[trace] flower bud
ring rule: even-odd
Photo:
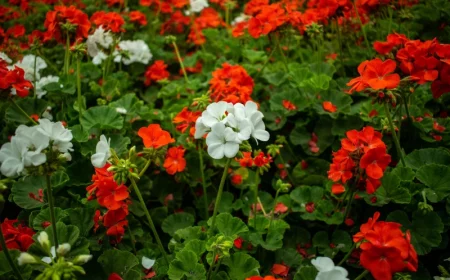
[[[48,235],[45,231],[42,231],[37,238],[37,239],[40,244],[44,249],[47,253],[49,251],[50,247],[50,243]]]
[[[91,260],[93,256],[92,255],[88,255],[84,254],[82,255],[78,255],[73,261],[74,264],[79,264],[81,265],[86,263]]]
[[[30,264],[35,263],[37,262],[35,258],[35,257],[28,253],[24,252],[22,252],[18,258],[17,260],[20,267],[21,266],[25,264]]]
[[[58,256],[63,256],[67,254],[70,250],[71,249],[71,245],[69,243],[66,243],[59,245],[57,251]]]

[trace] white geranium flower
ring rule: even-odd
[[[155,263],[155,260],[148,258],[144,256],[143,255],[141,262],[142,266],[147,270],[152,268]]]
[[[252,133],[252,125],[248,119],[235,117],[234,114],[230,113],[227,117],[227,121],[228,125],[234,129],[237,133],[239,140],[244,141],[249,139]]]
[[[227,158],[231,158],[235,157],[239,150],[239,145],[241,142],[238,138],[237,133],[233,131],[233,129],[229,127],[225,127],[225,124],[218,122],[212,127],[211,132],[207,135],[206,139],[206,143],[208,147],[207,151],[212,158],[217,159],[222,159],[225,155]]]
[[[243,13],[240,14],[240,15],[233,20],[231,24],[233,25],[233,26],[238,24],[239,23],[249,20],[252,17]]]
[[[83,254],[82,255],[78,255],[72,262],[75,264],[80,265],[84,264],[91,260],[93,257],[93,255],[89,255]]]
[[[0,164],[1,162],[0,170],[3,175],[7,177],[14,177],[21,174],[24,170],[25,164],[25,158],[24,156],[27,150],[27,141],[23,139],[18,138],[14,136],[9,143],[3,144],[0,150]]]
[[[45,248],[48,248],[50,245],[49,237],[48,235],[45,231],[41,231],[39,234],[37,239],[41,246]]]
[[[63,243],[58,246],[57,252],[59,256],[63,256],[67,254],[71,249],[71,245],[68,243]]]
[[[116,62],[122,62],[126,65],[136,62],[147,64],[152,59],[152,55],[148,46],[143,40],[137,40],[133,41],[129,40],[123,40],[118,45],[121,50],[128,52],[128,57],[124,57],[117,51],[114,52],[115,59],[113,60]]]
[[[73,136],[70,130],[66,129],[61,122],[54,123],[47,119],[39,119],[39,123],[37,130],[48,137],[53,143],[53,150],[57,150],[65,155],[69,151],[73,151],[73,145],[70,141],[72,140]]]
[[[43,88],[48,84],[52,83],[59,82],[59,77],[50,75],[40,79],[36,84],[36,94],[39,99],[47,93]]]
[[[16,130],[16,137],[22,139],[26,144],[26,150],[22,150],[22,155],[24,159],[25,166],[38,166],[46,162],[46,155],[40,152],[49,146],[49,138],[45,135],[38,131],[36,126],[29,127],[24,125],[20,125]]]
[[[13,63],[12,62],[12,61],[6,53],[2,52],[0,52],[0,59],[1,59],[8,63],[9,64]]]
[[[17,66],[23,69],[25,73],[25,79],[30,81],[34,81],[35,64],[36,66],[36,79],[40,79],[40,70],[45,69],[47,66],[46,62],[41,58],[31,54],[24,56],[21,61],[15,63],[14,66]],[[12,65],[11,68],[15,68]]]
[[[121,107],[117,107],[116,109],[115,107],[116,112],[120,113],[121,114],[127,114],[127,110],[125,108]]]
[[[88,54],[92,57],[96,57],[101,50],[100,51],[99,46],[104,49],[108,49],[112,46],[113,42],[113,38],[110,31],[104,32],[106,31],[102,28],[104,27],[100,27],[95,30],[93,34],[89,35],[86,41],[86,45]]]
[[[209,6],[208,1],[206,0],[190,0],[190,12],[196,12],[196,13],[200,12],[205,8]]]
[[[202,117],[200,117],[196,120],[195,129],[195,133],[194,138],[197,139],[201,139],[206,133],[210,131],[210,127],[205,126],[203,122]]]
[[[93,166],[99,168],[100,168],[104,167],[108,159],[109,159],[111,155],[110,148],[110,138],[108,141],[104,135],[100,135],[100,141],[97,143],[96,148],[96,153],[91,156],[91,161]]]
[[[347,278],[348,274],[347,270],[339,266],[335,266],[333,262],[330,258],[326,257],[318,257],[314,259],[311,262],[316,268],[319,272],[316,277],[315,280],[350,280]]]
[[[22,252],[18,258],[17,261],[18,261],[18,265],[21,266],[25,264],[29,264],[36,263],[37,261],[31,254],[24,252]]]
[[[228,107],[228,103],[223,101],[222,101],[215,103],[211,103],[202,114],[201,118],[204,125],[211,128],[217,123],[220,122],[224,124],[226,124],[227,120],[225,113],[226,112]]]
[[[102,51],[99,51],[93,58],[92,62],[96,65],[100,65],[103,61],[107,59],[108,56]]]

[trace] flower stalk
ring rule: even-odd
[[[77,61],[77,73],[76,77],[77,89],[77,94],[78,110],[80,123],[81,123],[81,119],[84,107],[83,104],[81,92],[81,71],[80,60],[81,60],[78,56]]]
[[[399,140],[397,137],[393,123],[390,113],[389,106],[388,108],[388,103],[384,103],[385,112],[389,123],[389,125],[394,142],[397,152],[403,167],[405,167],[406,166]]]
[[[59,245],[57,234],[56,221],[54,205],[54,201],[53,199],[51,181],[50,174],[47,170],[46,176],[47,194],[47,199],[49,207],[51,224],[53,236],[53,241],[55,248],[56,253]]]
[[[11,99],[10,99],[14,106],[34,125],[37,125],[37,122],[28,115],[14,100],[12,97]]]
[[[70,40],[69,33],[70,32],[66,31],[66,44],[65,49],[64,66],[64,74],[67,75],[69,74],[69,70],[70,56]]]
[[[209,208],[207,195],[206,182],[204,173],[204,169],[203,150],[203,145],[201,144],[198,145],[199,157],[200,171],[202,179],[203,197],[204,201],[205,213],[205,218],[206,220],[209,219],[209,213],[208,208]]]
[[[232,159],[230,157],[226,162],[222,176],[220,183],[218,192],[216,198],[215,205],[212,218],[211,229],[210,227],[211,232],[214,232],[215,228],[215,225],[216,217],[218,209],[221,199],[226,178],[228,173],[228,169]]]
[[[169,264],[169,260],[166,252],[163,246],[155,226],[150,214],[146,206],[145,202],[139,189],[134,178],[135,177],[129,176],[132,186],[136,194],[143,209],[148,222],[162,254],[167,264]]]
[[[185,69],[183,62],[180,55],[179,50],[175,41],[172,41],[172,44],[175,50],[176,55],[182,71],[183,73],[184,78],[186,83],[189,83],[189,81],[186,70]]]
[[[354,279],[356,280],[360,280],[364,278],[369,272],[370,271],[366,270],[364,271],[356,278]]]

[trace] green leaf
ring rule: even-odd
[[[353,102],[351,97],[343,92],[337,91],[327,91],[321,94],[321,99],[317,101],[314,107],[317,113],[324,115],[328,115],[332,118],[336,119],[340,113],[346,114],[350,112],[350,106]],[[327,101],[336,106],[336,112],[330,112],[326,111],[323,107],[323,102]],[[360,118],[356,117],[353,117],[353,120],[357,121]],[[340,125],[342,122],[337,123],[335,121],[334,124]],[[352,127],[353,130],[356,127]]]
[[[434,212],[423,213],[419,211],[414,212],[411,223],[408,216],[404,211],[396,210],[388,215],[386,219],[388,221],[393,221],[402,224],[402,228],[404,231],[409,230],[411,233],[411,240],[414,247],[419,255],[424,255],[430,252],[433,247],[438,247],[442,239],[441,234],[444,230],[444,226],[438,214]]]
[[[25,98],[20,98],[15,101],[18,106],[29,116],[35,114],[39,116],[46,110],[47,106],[47,102],[42,99],[38,99],[30,97]],[[29,123],[30,121],[17,107],[12,104],[8,104],[5,114],[5,119],[11,122],[23,124]]]
[[[315,267],[311,266],[302,266],[299,271],[295,274],[294,279],[295,280],[315,280],[318,273],[317,269]]]
[[[44,209],[39,211],[39,212],[33,220],[32,225],[35,230],[44,230],[43,223],[46,222],[51,222],[50,212],[50,208],[46,208]],[[55,212],[55,216],[56,222],[60,221],[68,215],[67,212],[60,208],[56,207],[54,208]]]
[[[203,265],[198,263],[198,258],[195,252],[188,250],[182,250],[176,254],[176,258],[170,263],[168,273],[169,279],[177,280],[182,279],[185,275],[187,279],[194,279],[199,280],[206,279],[206,271]]]
[[[72,225],[65,225],[65,224],[61,222],[57,222],[56,227],[57,235],[59,244],[68,243],[73,247],[79,236],[79,230],[76,226]],[[53,232],[52,227],[55,225],[49,225],[45,230],[49,237],[50,242],[51,241],[52,245],[54,245],[52,241],[53,239]]]
[[[407,166],[415,170],[418,169],[427,164],[435,163],[436,164],[446,165],[450,165],[450,153],[446,149],[440,148],[430,148],[426,149],[416,150],[409,154],[405,158],[405,162]]]
[[[202,240],[191,240],[187,242],[186,242],[185,246],[183,250],[187,250],[195,252],[198,258],[201,258],[202,254],[206,251],[206,241]]]
[[[340,136],[344,136],[347,131],[354,129],[360,129],[364,124],[364,123],[359,117],[347,115],[339,115],[337,119],[333,120],[332,133],[333,135]]]
[[[341,230],[337,230],[333,233],[332,237],[331,242],[335,245],[337,249],[341,250],[343,252],[347,252],[351,249],[353,242],[352,243],[352,238],[348,232]]]
[[[241,252],[239,252],[232,255],[229,259],[224,259],[223,264],[227,266],[229,275],[232,280],[241,280],[254,275],[259,275],[258,270],[260,267],[258,261],[251,256]]]
[[[232,193],[228,192],[223,192],[222,195],[222,197],[218,207],[218,211],[219,213],[226,212],[230,213],[233,209],[233,204],[234,196]]]
[[[304,204],[310,202],[317,202],[322,199],[323,195],[323,188],[314,186],[313,187],[307,186],[300,186],[296,188],[290,193],[290,195],[291,199],[297,203],[300,204]]]
[[[169,215],[163,222],[162,225],[162,230],[172,236],[174,235],[177,230],[186,228],[192,226],[194,223],[195,219],[193,215],[185,212],[181,212],[183,213],[177,213]]]
[[[395,175],[400,178],[401,181],[411,181],[413,180],[415,176],[415,172],[411,169],[413,168],[407,167],[397,166],[391,173]]]
[[[96,128],[104,130],[109,129],[121,129],[123,126],[123,117],[112,108],[105,106],[95,106],[97,107],[92,107],[85,111],[83,113],[81,121],[81,124],[85,130],[89,131],[92,128]]]
[[[267,81],[269,83],[275,86],[279,86],[285,82],[287,80],[288,76],[283,70],[283,72],[279,72],[265,71],[263,75],[263,76]]]
[[[72,133],[74,139],[78,142],[87,142],[89,139],[89,134],[87,130],[84,130],[82,126],[78,124],[76,125],[71,127],[70,129]]]
[[[22,208],[27,209],[33,209],[41,207],[45,204],[43,200],[43,194],[45,193],[46,185],[46,180],[44,176],[29,176],[21,179],[14,183],[11,190],[14,202]]]
[[[128,146],[131,142],[130,138],[117,134],[113,135],[112,135],[109,137],[111,141],[110,143],[110,147],[115,150],[115,152],[119,155],[120,155],[128,151]]]
[[[417,171],[416,176],[418,180],[428,187],[435,191],[438,196],[440,200],[450,195],[450,167],[438,164],[428,164],[423,166]]]
[[[69,224],[77,226],[80,232],[81,237],[82,236],[88,236],[90,231],[94,225],[94,219],[93,221],[94,211],[96,209],[90,208],[70,208],[64,211],[69,215],[64,219],[68,220]]]
[[[410,203],[411,199],[411,195],[408,189],[401,186],[401,179],[392,172],[390,173],[386,173],[381,180],[381,186],[376,190],[375,194],[380,199],[377,199],[377,205],[383,205],[388,203],[392,201],[393,202],[401,204],[406,204]],[[368,201],[368,198],[365,200]]]
[[[130,270],[134,267],[139,264],[139,260],[130,252],[114,249],[112,250],[107,250],[98,258],[98,262],[102,267],[106,275],[110,275],[112,273],[116,273],[123,276]]]
[[[55,189],[57,189],[66,185],[66,184],[70,179],[68,175],[63,171],[55,171],[51,176],[51,180],[50,178],[52,188]]]
[[[264,51],[258,51],[250,49],[244,49],[242,52],[242,56],[248,60],[249,60],[250,63],[254,64],[258,62],[265,62],[267,59],[267,57]]]
[[[248,231],[248,229],[244,222],[240,219],[236,217],[233,217],[231,214],[227,213],[222,213],[216,216],[216,224],[218,231],[227,237],[233,237],[235,238],[240,234]],[[208,224],[210,224],[212,220],[211,218],[208,222]]]

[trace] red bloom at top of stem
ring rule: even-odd
[[[115,33],[124,32],[124,30],[122,27],[125,23],[123,17],[119,14],[115,12],[111,12],[99,11],[97,12],[96,12],[92,15],[90,20],[96,25],[100,28],[100,26],[104,28],[104,30],[110,30]]]
[[[166,158],[163,165],[166,170],[167,174],[174,175],[175,173],[184,171],[184,170],[186,166],[186,161],[184,157],[185,149],[181,146],[177,146],[179,147],[172,147],[168,149],[166,156]]]
[[[74,27],[75,40],[87,38],[91,25],[87,15],[80,10],[79,10],[74,6],[67,7],[65,6],[55,6],[53,11],[47,12],[45,21],[44,26],[47,30],[44,35],[44,41],[54,39],[61,43],[66,43],[64,41],[67,31],[61,29],[61,24],[69,23],[73,25]],[[69,32],[69,36],[71,35]]]
[[[211,98],[212,98],[214,102],[223,101],[230,102],[234,104],[240,102],[244,104],[251,99],[251,95],[254,87],[254,83],[252,78],[248,74],[246,70],[242,66],[236,65],[231,65],[227,63],[223,63],[222,67],[212,72],[212,78],[209,83],[210,83]]]
[[[147,127],[143,127],[139,129],[138,134],[143,140],[145,148],[152,148],[157,149],[167,145],[176,141],[171,137],[170,133],[162,129],[159,124],[151,124]]]
[[[167,66],[164,62],[163,60],[156,60],[152,65],[148,67],[144,75],[145,79],[144,84],[147,86],[151,85],[152,82],[156,81],[156,82],[161,80],[166,79],[170,76],[170,74],[167,70]]]
[[[25,74],[24,69],[14,66],[14,69],[9,70],[6,68],[6,64],[3,64],[4,60],[0,59],[0,89],[8,90],[9,89],[11,90],[11,94],[16,95],[23,98],[29,95],[29,89],[33,87],[32,83],[24,78]]]

